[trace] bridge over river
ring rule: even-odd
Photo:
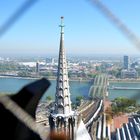
[[[96,133],[97,123],[99,119],[103,114],[104,107],[103,103],[104,105],[104,100],[107,94],[108,86],[108,79],[107,75],[103,74],[99,75],[95,77],[94,82],[90,89],[89,94],[89,95],[92,99],[93,100],[89,100],[84,102],[83,105],[81,105],[77,111],[78,111],[82,118],[84,123],[88,130],[92,138],[92,139],[96,139]],[[99,133],[101,133],[100,131]]]
[[[103,97],[108,96],[108,91],[107,93],[109,83],[108,80],[108,78],[106,74],[102,74],[97,76],[96,76],[94,80],[94,82],[89,91],[89,96],[93,98],[97,98],[95,97],[101,98],[105,98]]]

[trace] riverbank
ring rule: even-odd
[[[109,82],[112,83],[140,83],[140,79],[109,79]]]
[[[20,79],[25,79],[29,80],[27,79],[31,80],[35,80],[43,78],[43,77],[44,76],[40,77],[42,76],[38,77],[26,77],[12,76],[0,76],[0,78],[4,78],[11,79],[9,78]],[[74,81],[85,82],[89,82],[92,80],[86,79],[69,79],[69,81]],[[49,80],[56,81],[56,78],[50,78],[44,77],[45,78],[47,78]]]
[[[112,83],[140,83],[140,79],[109,79],[109,82]],[[43,76],[35,77],[26,77],[12,76],[0,76],[0,78],[7,78],[11,79],[9,78],[19,79],[36,80],[42,78],[43,78]],[[91,79],[86,79],[78,78],[76,79],[69,79],[69,81],[73,81],[84,82],[90,82],[93,80]],[[47,78],[48,80],[55,81],[56,81],[56,78],[54,77],[44,77]]]
[[[35,79],[40,79],[42,77],[37,78],[39,77],[25,77],[13,76],[0,76],[0,78],[4,78],[11,79],[9,78],[18,79],[32,79],[30,80]]]

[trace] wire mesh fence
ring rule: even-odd
[[[88,2],[98,10],[121,32],[128,40],[134,44],[134,46],[140,49],[140,41],[138,37],[127,25],[128,24],[123,23],[121,19],[116,16],[101,0],[88,0]],[[0,98],[0,102],[9,110],[20,120],[24,123],[31,129],[35,132],[39,134],[43,140],[47,137],[48,133],[46,133],[46,132],[42,126],[36,125],[35,120],[25,112],[17,105],[6,96],[1,96]],[[38,0],[26,0],[9,18],[0,28],[0,37],[2,37],[14,24],[15,23],[21,18],[24,13],[29,11],[30,9]],[[140,94],[139,92],[135,98],[139,100],[140,98]],[[16,111],[15,109],[16,107]]]

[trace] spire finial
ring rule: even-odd
[[[63,21],[64,17],[62,15],[61,18],[61,25],[58,26],[61,28],[61,33],[64,33],[64,26]]]

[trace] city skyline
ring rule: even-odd
[[[139,54],[139,51],[135,47],[124,35],[119,31],[92,5],[87,1],[67,1],[61,0],[59,1],[39,1],[32,6],[0,39],[0,55],[49,55],[51,54],[56,55],[58,51],[59,37],[59,30],[58,25],[60,17],[64,15],[65,21],[65,47],[69,56],[69,54],[78,55],[107,54],[123,54],[121,55],[130,54]],[[116,15],[132,30],[138,35],[140,30],[138,27],[140,21],[138,20],[139,6],[140,1],[132,2],[130,1],[126,3],[126,2],[120,0],[116,1],[103,1],[113,12]],[[6,0],[1,2],[0,14],[1,20],[0,27],[4,24],[7,19],[19,8],[25,1],[19,1],[15,0],[11,2],[10,0]]]

